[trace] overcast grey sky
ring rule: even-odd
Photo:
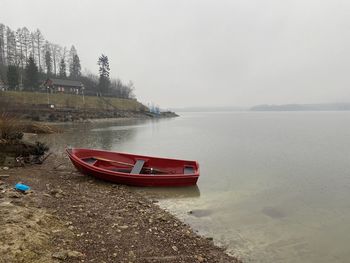
[[[250,106],[255,104],[308,103],[331,102],[350,102],[350,1],[346,0],[198,0],[110,0],[62,0],[58,1],[42,0],[0,0],[0,21],[14,29],[18,27],[26,26],[31,30],[39,28],[49,41],[68,46],[75,44],[83,67],[97,73],[97,58],[103,52],[110,58],[111,76],[120,78],[125,81],[132,80],[136,87],[136,96],[143,102],[153,102],[163,107],[204,106]]]

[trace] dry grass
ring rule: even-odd
[[[132,111],[138,111],[144,109],[145,106],[135,100],[130,99],[110,98],[101,98],[94,96],[85,96],[83,101],[82,95],[62,94],[50,94],[49,97],[50,103],[55,105],[58,108],[65,108],[94,109],[105,110],[113,108],[117,110]],[[14,91],[1,92],[1,96],[5,99],[9,99],[12,103],[17,104],[35,105],[46,104],[48,103],[48,98],[46,93],[30,92],[20,91],[22,92]]]
[[[4,140],[9,140],[14,139],[15,136],[16,138],[16,134],[19,132],[17,127],[19,122],[17,118],[9,113],[3,112],[0,116],[0,138]]]
[[[21,139],[24,133],[49,134],[62,132],[60,129],[52,126],[40,123],[30,122],[21,120],[15,116],[10,114],[6,112],[0,113],[0,139],[3,141],[14,140]]]
[[[24,122],[19,125],[19,129],[23,132],[28,133],[44,134],[61,133],[62,131],[62,130],[56,127],[45,124],[33,122]]]

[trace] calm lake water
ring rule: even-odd
[[[201,174],[197,187],[164,189],[144,188],[132,188],[136,191],[142,191],[150,197],[160,199],[159,204],[189,224],[200,233],[214,238],[215,242],[228,248],[229,252],[241,258],[246,262],[350,262],[350,112],[222,112],[220,113],[181,113],[181,117],[173,119],[155,120],[128,120],[115,123],[84,124],[68,125],[68,131],[64,134],[45,137],[53,148],[63,149],[65,145],[77,147],[91,147],[149,155],[198,160],[200,164]]]

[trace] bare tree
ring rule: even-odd
[[[55,44],[51,44],[51,50],[53,66],[53,72],[56,76],[57,74],[57,68],[59,68],[60,60],[60,50],[62,49],[59,45]]]
[[[31,44],[30,45],[31,51],[31,55],[33,58],[35,62],[37,62],[35,52],[35,38],[36,40],[35,34],[33,31],[30,35],[30,40]]]
[[[5,47],[5,25],[1,24],[0,25],[0,65],[4,65],[6,64]]]
[[[59,50],[60,54],[58,55],[60,55],[60,59],[64,59],[66,62],[67,48],[65,45],[64,47]]]
[[[44,40],[44,38],[40,30],[38,28],[34,33],[35,38],[35,42],[37,51],[38,60],[39,72],[43,71],[42,70],[41,63],[41,52],[42,44]]]
[[[22,30],[22,40],[24,52],[25,63],[26,61],[26,64],[29,58],[30,51],[31,45],[30,31],[25,27],[24,27],[20,30]]]
[[[73,69],[73,64],[74,56],[77,55],[77,51],[74,45],[72,45],[69,51],[68,58],[69,72],[71,73]]]
[[[8,27],[7,26],[6,33],[6,50],[7,64],[10,65],[15,65],[17,64],[16,57],[16,37],[14,31],[13,31]]]
[[[25,57],[24,54],[23,41],[23,37],[21,28],[18,28],[16,31],[16,61],[17,59],[21,66],[22,71],[24,68],[24,61]]]

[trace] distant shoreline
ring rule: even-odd
[[[293,104],[271,105],[260,105],[254,106],[249,109],[251,111],[350,111],[350,103],[325,103],[323,104]]]
[[[170,109],[177,112],[204,112],[202,113],[209,112],[232,112],[267,111],[350,111],[350,103],[319,103],[317,104],[267,104],[257,105],[250,107],[228,107],[230,106],[222,107],[192,107],[174,108]]]

